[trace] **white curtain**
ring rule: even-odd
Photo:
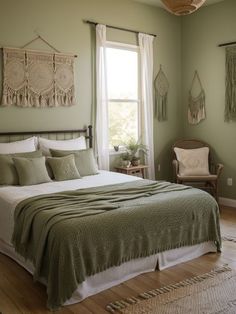
[[[148,150],[148,154],[145,158],[145,162],[147,163],[149,167],[147,170],[147,177],[150,179],[155,180],[154,154],[153,126],[153,43],[154,37],[150,35],[139,33],[138,37],[139,41],[140,51],[141,73],[141,95],[142,99],[141,104],[141,131],[142,143],[147,146]]]
[[[106,62],[106,25],[97,24],[96,27],[96,118],[95,143],[97,152],[99,169],[105,170],[109,170],[109,139],[108,112],[108,102],[107,85]]]

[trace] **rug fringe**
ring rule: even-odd
[[[222,241],[228,241],[236,243],[236,237],[226,235],[221,237]]]
[[[233,270],[226,264],[226,265],[219,267],[218,267],[207,273],[190,278],[179,282],[175,284],[170,284],[170,285],[155,289],[139,294],[138,297],[130,297],[122,300],[109,303],[106,307],[106,310],[111,313],[122,313],[122,309],[123,309],[129,306],[137,303],[145,299],[149,299],[165,293],[167,293],[180,288],[198,283],[199,283],[207,279],[212,278],[217,275],[225,272]]]

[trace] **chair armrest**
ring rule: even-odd
[[[173,160],[172,162],[173,170],[175,181],[177,181],[177,177],[179,169],[179,165],[177,160]]]
[[[216,165],[216,174],[219,179],[219,177],[224,167],[224,165],[219,163],[219,164]]]

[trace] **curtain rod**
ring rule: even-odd
[[[124,31],[125,31],[137,34],[139,33],[143,33],[144,32],[141,32],[125,28],[118,27],[109,25],[106,25],[106,27],[119,30]],[[100,24],[98,23],[93,21],[85,20],[84,22],[88,24],[91,24],[97,26],[95,25]],[[156,37],[157,37],[157,35],[149,33],[144,33],[145,34],[150,35]]]
[[[217,45],[219,46],[217,47],[222,47],[232,45],[236,45],[236,41],[232,42],[229,42]]]

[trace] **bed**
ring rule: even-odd
[[[87,297],[118,284],[145,272],[164,269],[200,256],[209,252],[215,252],[220,249],[219,209],[214,199],[204,191],[163,182],[153,182],[134,177],[112,172],[100,171],[95,175],[86,176],[81,179],[53,182],[27,186],[1,186],[0,191],[0,251],[13,259],[47,286],[48,300],[48,308],[53,309],[81,301]],[[40,263],[27,255],[27,260],[23,257],[25,250],[18,245],[17,253],[12,243],[14,232],[14,216],[18,210],[18,221],[20,226],[20,221],[29,205],[36,204],[34,209],[39,207],[38,202],[42,199],[49,204],[52,195],[61,201],[67,199],[70,203],[76,198],[76,204],[83,199],[80,211],[80,217],[75,217],[76,227],[72,224],[63,228],[63,238],[61,238],[61,226],[71,221],[72,217],[64,219],[73,212],[63,214],[63,221],[57,221],[56,227],[51,226],[48,232],[40,236],[40,242],[50,249],[41,248]],[[71,276],[72,285],[66,282],[67,278],[61,274],[70,270],[73,274]],[[53,272],[44,270],[45,263],[50,264],[50,260],[54,260],[51,266]],[[69,243],[81,232],[78,238],[75,247],[71,248]],[[87,137],[90,147],[93,141],[90,127]],[[20,234],[25,233],[25,225],[22,223],[22,229],[17,230]],[[58,241],[66,245],[54,250]],[[31,241],[36,236],[28,233],[30,247]],[[83,215],[85,204],[92,204]],[[72,266],[68,263],[70,254],[72,255]],[[38,213],[36,213],[29,228],[33,225]],[[43,219],[35,229],[42,228]],[[181,225],[181,221],[188,217],[185,225]],[[61,291],[66,284],[70,287],[65,291]],[[58,258],[64,254],[68,261]],[[68,232],[68,241],[62,242]],[[78,133],[87,132],[85,128]],[[136,238],[132,240],[132,231]],[[76,269],[79,264],[81,269]],[[163,227],[158,226],[159,222]],[[74,134],[74,130],[69,133]]]

